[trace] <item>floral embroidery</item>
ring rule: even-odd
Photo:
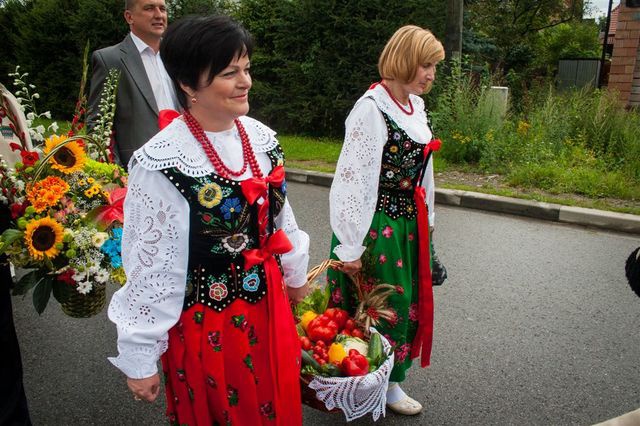
[[[338,304],[342,303],[343,302],[343,298],[342,293],[340,288],[335,288],[331,295],[332,301],[333,303]]]
[[[227,286],[223,283],[215,282],[210,284],[209,295],[213,300],[220,301],[228,296],[228,291]]]
[[[227,385],[227,394],[228,402],[230,406],[234,406],[238,405],[239,398],[238,397],[238,390],[234,388],[231,385]]]
[[[396,360],[400,363],[404,362],[409,354],[411,349],[411,344],[409,343],[405,343],[395,350],[395,356]]]
[[[179,369],[175,371],[177,372],[176,373],[177,377],[180,382],[184,382],[186,379],[185,373],[184,370]]]
[[[403,267],[403,263],[402,259],[398,259],[396,262],[396,266],[399,268],[402,268]]]
[[[260,279],[256,273],[252,273],[244,278],[243,281],[243,288],[244,290],[253,292],[257,291],[258,287],[260,283]]]
[[[249,241],[249,237],[245,234],[238,233],[240,234],[234,234],[223,238],[222,243],[223,247],[232,253],[238,253],[245,249]]]
[[[217,388],[217,383],[215,379],[211,376],[207,376],[206,383],[207,381],[207,385],[213,388]]]
[[[409,319],[412,321],[417,321],[418,319],[418,307],[416,303],[412,303],[409,308]]]
[[[243,362],[252,373],[254,372],[254,368],[251,355],[249,353],[243,360]]]
[[[249,340],[249,345],[252,346],[253,346],[258,343],[258,338],[256,334],[254,326],[250,326],[249,331],[247,336]]]
[[[204,185],[202,187],[198,192],[198,200],[202,206],[207,208],[211,208],[219,204],[222,199],[222,190],[220,186],[216,183],[211,182]]]
[[[378,235],[376,230],[371,229],[369,232],[369,235],[371,239],[375,240],[377,239]]]
[[[387,259],[386,255],[382,254],[380,254],[378,260],[379,263],[382,264],[386,263]]]
[[[397,141],[401,139],[401,135],[398,131],[394,132],[392,136],[393,140]]]
[[[229,198],[231,199],[226,199],[224,203],[220,209],[223,215],[226,220],[230,220],[233,215],[238,213],[241,211],[241,207],[240,202],[238,198]]]
[[[247,328],[249,326],[248,322],[243,314],[239,315],[236,315],[232,316],[231,322],[234,327],[238,328],[242,331],[244,332]]]
[[[266,402],[268,403],[261,404],[260,407],[260,414],[270,420],[274,420],[276,416],[274,410],[273,411],[273,406],[271,402]]]
[[[401,180],[399,184],[401,189],[406,190],[411,188],[412,184],[411,179],[409,178],[405,178]]]
[[[222,345],[220,341],[220,335],[221,335],[220,331],[215,331],[213,332],[209,332],[208,335],[208,342],[212,347],[215,352],[220,352],[222,349]]]
[[[195,312],[193,318],[195,323],[197,324],[201,324],[203,320],[203,312]]]
[[[390,179],[393,178],[394,174],[394,172],[392,171],[387,171],[385,175],[386,175],[386,177]]]
[[[399,295],[403,295],[405,293],[405,289],[401,286],[399,285],[395,287],[396,291]]]
[[[382,233],[385,238],[390,238],[393,234],[393,229],[389,226],[388,225],[383,229]]]
[[[415,237],[413,233],[409,233],[408,235],[408,239],[409,241],[413,241]]]
[[[398,146],[394,145],[392,145],[389,149],[390,152],[395,154],[396,153],[398,152]]]

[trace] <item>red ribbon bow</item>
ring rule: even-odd
[[[126,196],[127,190],[126,188],[116,188],[109,193],[109,198],[108,202],[109,204],[100,208],[97,214],[96,219],[99,223],[106,227],[115,221],[122,223],[124,222],[123,205]]]
[[[414,194],[414,199],[417,210],[418,238],[418,254],[419,258],[418,271],[418,285],[419,289],[418,314],[418,329],[412,344],[411,355],[411,359],[421,356],[421,366],[426,368],[430,363],[430,357],[432,348],[433,332],[434,306],[430,263],[430,248],[429,235],[428,212],[426,205],[426,190],[421,186],[416,186]]]
[[[253,177],[242,181],[241,186],[244,195],[250,204],[254,204],[257,199],[265,195],[268,188],[268,183],[276,187],[281,187],[285,179],[285,172],[284,167],[281,165],[274,168],[271,172],[269,176],[262,178]]]
[[[263,262],[275,254],[283,254],[287,253],[293,249],[293,247],[286,234],[282,229],[280,229],[270,236],[262,247],[258,249],[252,249],[243,251],[243,255],[245,260],[245,264],[244,269],[247,270],[254,266]]]
[[[171,123],[173,120],[181,115],[179,112],[171,109],[166,109],[159,111],[158,121],[159,129],[161,130]]]

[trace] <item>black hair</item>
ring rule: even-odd
[[[171,24],[163,36],[160,47],[160,52],[163,63],[175,87],[178,99],[183,108],[188,108],[186,93],[180,88],[180,83],[194,89],[198,89],[200,79],[203,73],[208,73],[207,84],[210,84],[214,77],[227,67],[234,58],[240,58],[247,55],[251,57],[253,46],[253,42],[250,34],[243,26],[228,16],[220,15],[210,16],[187,16]]]

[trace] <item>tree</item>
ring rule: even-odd
[[[246,0],[241,3],[237,16],[251,31],[257,44],[252,63],[254,86],[252,93],[252,113],[280,131],[306,132],[312,134],[342,136],[344,129],[344,121],[353,104],[372,82],[378,80],[377,59],[388,38],[402,25],[413,24],[432,29],[436,37],[443,38],[445,0],[426,3],[418,0],[355,0],[347,1],[325,0]]]
[[[570,23],[563,23],[557,26],[546,29],[540,32],[536,42],[535,49],[536,53],[535,60],[536,65],[545,67],[551,72],[555,71],[557,67],[559,59],[572,58],[600,58],[601,46],[598,38],[599,30],[597,24],[590,22],[572,22]]]
[[[469,20],[475,31],[479,36],[488,38],[498,47],[495,65],[506,70],[528,65],[533,60],[532,47],[535,38],[540,31],[563,23],[581,19],[583,11],[583,0],[468,0]]]

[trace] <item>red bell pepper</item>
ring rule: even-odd
[[[338,308],[329,308],[325,310],[324,315],[327,315],[331,319],[338,325],[338,329],[341,330],[345,328],[346,323],[349,318],[348,312],[342,309]]]
[[[326,344],[333,342],[338,332],[338,325],[329,316],[322,314],[315,318],[308,324],[307,331],[307,336],[314,342],[322,341]]]
[[[369,370],[369,364],[365,356],[361,354],[355,349],[350,349],[348,356],[343,359],[341,365],[342,372],[348,376],[359,376],[368,374]]]

